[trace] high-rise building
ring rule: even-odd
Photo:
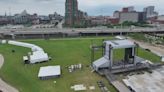
[[[145,22],[146,20],[146,12],[139,12],[134,9],[134,6],[128,6],[130,7],[126,7],[122,8],[122,11],[116,11],[113,13],[113,17],[119,19],[119,23],[122,23],[126,21],[133,22]],[[146,9],[145,11],[147,11]],[[153,10],[154,12],[154,9]]]
[[[128,7],[124,7],[122,10],[122,12],[131,12],[135,11],[134,8],[134,6],[130,6]]]
[[[155,12],[155,7],[153,6],[147,6],[149,7],[145,7],[143,11],[146,13],[147,18],[154,17],[154,16],[158,16],[158,14],[159,13]]]
[[[149,14],[153,14],[154,12],[154,8],[156,7],[152,6],[149,6],[144,8],[144,12],[147,12]]]
[[[78,1],[76,0],[66,0],[65,7],[65,25],[68,26],[80,25],[84,23],[85,23],[85,18],[87,17],[87,13],[84,12],[78,9]]]
[[[118,18],[120,17],[120,11],[116,11],[113,13],[113,17]]]
[[[137,12],[120,12],[120,23],[122,23],[126,21],[133,22],[138,22],[139,20],[139,13]]]
[[[78,4],[77,0],[66,0],[65,7],[65,24],[69,26],[74,25],[77,21],[78,23]]]

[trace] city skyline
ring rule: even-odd
[[[162,5],[164,2],[163,0],[158,0],[158,3],[157,0],[109,0],[89,0],[78,0],[79,4],[79,9],[87,12],[88,14],[92,16],[97,15],[108,15],[112,16],[113,11],[118,10],[119,10],[123,7],[130,6],[134,6],[136,10],[142,11],[144,7],[152,5],[156,7],[155,10],[159,12],[160,14],[164,14],[164,7],[162,7]],[[54,12],[58,12],[59,14],[64,15],[65,11],[65,0],[30,0],[26,1],[18,0],[1,0],[0,5],[0,15],[4,15],[5,13],[5,11],[8,15],[11,14],[19,13],[26,9],[28,13],[32,14],[33,13],[37,13],[41,15],[47,15]]]

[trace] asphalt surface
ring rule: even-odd
[[[141,32],[163,32],[164,34],[164,29],[159,29],[161,30],[154,28],[144,28],[128,29],[118,29],[102,28],[75,28],[77,29],[69,28],[58,29],[56,28],[39,28],[35,29],[31,28],[26,28],[22,29],[0,29],[0,34],[44,34],[63,33],[71,34],[82,33],[87,33],[85,34],[90,33],[133,33],[138,32],[136,33]]]

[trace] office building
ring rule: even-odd
[[[134,6],[130,6],[128,7],[124,7],[122,10],[122,12],[131,12],[135,11],[134,8]]]
[[[153,6],[147,6],[149,7],[145,7],[143,11],[146,13],[146,17],[148,18],[158,16],[158,14],[159,13],[155,12],[155,7]]]
[[[88,14],[78,9],[78,1],[76,0],[66,0],[65,7],[65,25],[68,26],[80,25],[84,23],[82,22],[85,22],[85,19],[87,15]]]

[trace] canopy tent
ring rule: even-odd
[[[33,44],[23,42],[13,41],[8,41],[8,44],[19,46],[30,48],[31,48],[32,51],[39,51],[44,50],[42,48]]]
[[[34,63],[39,62],[48,61],[49,60],[48,55],[49,54],[42,52],[44,51],[37,51],[33,52],[33,54],[29,56],[29,59],[30,63]]]
[[[32,50],[32,54],[27,55],[29,56],[24,56],[23,59],[25,62],[26,63],[31,63],[32,64],[41,62],[46,61],[50,60],[49,59],[48,54],[44,52],[44,50],[40,47],[36,45],[28,43],[15,41],[8,41],[8,44],[19,46],[26,47],[26,48],[30,48]]]
[[[58,77],[61,75],[61,68],[58,64],[58,66],[51,66],[41,67],[39,71],[38,76],[39,78],[44,80],[45,79],[53,78]]]

